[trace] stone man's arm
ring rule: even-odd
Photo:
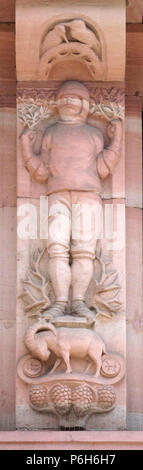
[[[121,150],[122,134],[122,124],[120,120],[118,119],[113,119],[110,123],[108,127],[108,134],[111,140],[109,146],[105,148],[98,154],[97,159],[97,168],[99,175],[102,179],[105,179],[108,175],[112,173],[114,168],[117,163],[119,159]]]
[[[42,148],[40,153],[37,157],[33,150],[34,146],[33,144],[34,140],[34,136],[32,131],[28,131],[21,136],[22,151],[25,164],[25,165],[31,176],[33,178],[39,183],[43,184],[47,182],[49,173],[48,166],[48,143],[50,148],[50,136],[43,138]],[[46,141],[46,146],[45,144]]]

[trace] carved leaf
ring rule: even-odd
[[[120,289],[120,286],[118,285],[114,286],[112,286],[107,288],[103,288],[103,290],[98,290],[96,295],[100,295],[100,297],[102,300],[109,301],[110,299],[114,299],[117,295]]]
[[[108,313],[110,313],[112,315],[116,313],[120,310],[122,305],[120,301],[118,299],[110,300],[107,302],[101,299],[101,296],[97,296],[99,295],[97,293],[94,305],[91,305],[95,308],[97,308],[97,311],[103,315],[103,312]]]
[[[98,116],[102,116],[108,121],[109,121],[114,118],[117,118],[124,119],[124,107],[121,105],[117,105],[114,103],[110,102],[108,105],[95,103],[94,105],[93,102],[90,108],[90,112],[92,115],[94,114]]]
[[[115,270],[114,272],[109,272],[105,275],[104,282],[104,286],[107,286],[105,287],[113,285],[117,280],[118,276],[118,274]]]
[[[38,248],[33,254],[32,260],[31,262],[31,266],[27,272],[27,279],[23,280],[23,293],[21,296],[25,305],[26,305],[25,310],[25,312],[28,312],[32,310],[32,316],[37,310],[39,311],[44,308],[48,308],[50,306],[49,289],[49,283],[46,277],[42,272],[40,268],[40,264],[43,260],[43,256],[45,252],[45,248],[44,250],[39,250]]]
[[[31,300],[29,295],[25,293],[22,294],[18,296],[18,298],[22,298],[24,305],[28,305],[27,306],[31,304]]]
[[[111,308],[113,312],[117,312],[121,309],[122,303],[117,299],[115,299],[109,302],[110,310]]]
[[[27,274],[27,278],[33,282],[31,283],[34,283],[38,285],[39,285],[39,281],[40,275],[36,272],[33,271],[35,270],[29,269],[26,274]]]
[[[110,261],[103,258],[101,245],[99,245],[95,257],[94,268],[94,272],[93,279],[95,284],[95,288],[94,293],[91,304],[91,308],[95,308],[99,314],[110,317],[114,314],[121,310],[123,304],[117,298],[118,293],[120,289],[120,286],[118,282],[118,274],[116,270],[110,269]]]
[[[41,286],[37,286],[37,285],[35,286],[30,283],[29,282],[28,280],[24,280],[23,282],[24,286],[24,291],[28,293],[31,297],[32,298],[36,301],[37,300],[41,300]]]
[[[21,124],[27,125],[30,129],[32,129],[42,121],[44,120],[48,120],[50,116],[51,116],[53,111],[47,102],[47,106],[43,106],[40,102],[40,107],[36,102],[33,106],[33,104],[29,102],[29,103],[24,102],[22,103],[18,103],[17,109],[18,113],[18,116]]]

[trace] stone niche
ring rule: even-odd
[[[68,79],[91,80],[124,81],[125,65],[125,9],[124,0],[101,0],[100,2],[96,0],[91,0],[88,6],[88,2],[80,0],[76,2],[64,1],[50,2],[46,0],[37,2],[25,0],[17,0],[16,15],[16,20],[17,24],[16,35],[17,75],[18,81],[36,80],[64,80]]]
[[[84,1],[72,2],[33,2],[17,0],[17,75],[18,79],[17,96],[17,176],[18,237],[17,286],[17,396],[16,401],[17,429],[85,429],[89,430],[126,429],[126,410],[125,351],[126,347],[125,312],[125,224],[124,141],[124,76],[125,6],[123,1],[91,1],[89,6]]]

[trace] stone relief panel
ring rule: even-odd
[[[42,80],[53,79],[76,79],[80,80],[84,75],[84,79],[95,80],[102,80],[106,79],[107,71],[107,65],[104,40],[98,26],[97,26],[87,18],[87,19],[75,16],[68,19],[63,17],[63,21],[53,21],[46,29],[41,39],[39,54],[39,76]]]
[[[107,329],[113,334],[116,318],[119,314],[118,326],[121,334],[120,319],[125,309],[118,297],[120,286],[118,279],[118,273],[104,252],[102,244],[102,187],[101,182],[111,174],[120,159],[123,137],[123,93],[115,88],[108,90],[100,88],[92,90],[92,95],[86,85],[78,81],[66,81],[46,95],[46,91],[41,90],[35,95],[26,90],[18,97],[18,112],[22,129],[19,137],[22,157],[26,168],[33,180],[45,186],[45,196],[48,196],[49,211],[48,226],[48,237],[43,250],[39,248],[33,252],[20,297],[25,305],[25,310],[30,322],[23,338],[25,346],[30,354],[23,356],[18,362],[18,376],[28,386],[30,407],[38,413],[42,412],[53,414],[58,427],[77,426],[90,430],[90,418],[96,413],[111,412],[116,406],[118,399],[117,385],[125,376],[125,362],[123,354],[112,346],[111,338],[108,346]],[[90,123],[95,118],[94,126]]]
[[[89,303],[89,307],[94,310],[95,308],[96,318],[100,315],[104,317],[110,318],[123,308],[122,302],[118,299],[118,293],[121,287],[118,280],[118,272],[113,267],[110,260],[107,256],[103,255],[103,251],[101,247],[101,242],[98,242],[98,245],[96,249],[94,263],[94,269],[92,277],[86,293],[87,303]],[[55,296],[52,284],[50,279],[47,275],[47,267],[48,263],[47,248],[41,249],[43,250],[38,249],[34,252],[29,269],[27,271],[27,278],[22,281],[23,285],[23,291],[20,295],[24,303],[24,310],[28,317],[37,317],[50,307],[55,299]],[[70,298],[65,312],[70,313],[71,305]],[[92,291],[90,292],[90,285],[92,283]]]
[[[49,121],[50,125],[52,124],[51,118],[55,122],[58,117],[58,105],[56,97],[57,93],[57,82],[55,83],[53,82],[52,86],[48,88],[42,88],[38,89],[26,88],[22,89],[18,88],[17,97],[17,109],[19,121],[23,127],[27,126],[31,129],[38,131],[38,124],[42,125],[44,121]],[[101,118],[107,122],[114,118],[120,118],[122,121],[124,118],[125,111],[124,100],[124,90],[117,88],[113,86],[108,88],[97,85],[96,87],[89,82],[88,83],[88,87],[90,99],[87,120],[90,120],[92,117],[98,120],[98,116],[101,120]]]
[[[17,60],[17,77],[18,81],[37,80],[66,80],[70,79],[83,80],[93,80],[124,81],[125,59],[125,30],[124,26],[125,16],[125,8],[124,1],[113,2],[109,0],[101,5],[101,1],[93,1],[89,3],[83,2],[47,2],[30,2],[21,0],[17,5],[16,13],[17,17],[17,31],[16,38]],[[31,21],[25,21],[25,18],[31,18]]]
[[[58,121],[59,117],[57,98],[57,92],[60,82],[54,82],[49,82],[49,83],[47,88],[22,88],[18,88],[17,104],[18,118],[18,129],[19,136],[27,127],[32,130],[33,138],[35,142],[35,151],[38,155],[41,146],[44,133],[47,127],[50,126]],[[101,83],[96,85],[92,82],[87,82],[87,84],[89,95],[89,108],[86,120],[87,123],[94,127],[98,127],[103,134],[105,142],[108,146],[108,130],[107,132],[108,123],[113,119],[119,118],[122,121],[124,121],[124,91],[122,87],[118,88],[112,86],[104,87]],[[121,150],[121,156],[117,165],[114,170],[113,174],[107,178],[102,182],[102,197],[108,199],[112,198],[125,197],[125,188],[124,181],[125,177],[124,172],[124,145]],[[36,198],[46,193],[46,185],[37,184],[34,179],[30,179],[28,174],[24,168],[21,152],[21,141],[19,138],[18,143],[18,196],[27,197],[31,196]]]

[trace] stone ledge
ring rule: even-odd
[[[8,432],[6,431],[0,432],[0,450],[11,450],[9,449],[18,450],[43,450],[78,450],[82,449],[99,450],[143,450],[143,432],[129,431],[92,431],[88,432],[84,431],[58,431],[50,430],[48,431],[12,431]]]

